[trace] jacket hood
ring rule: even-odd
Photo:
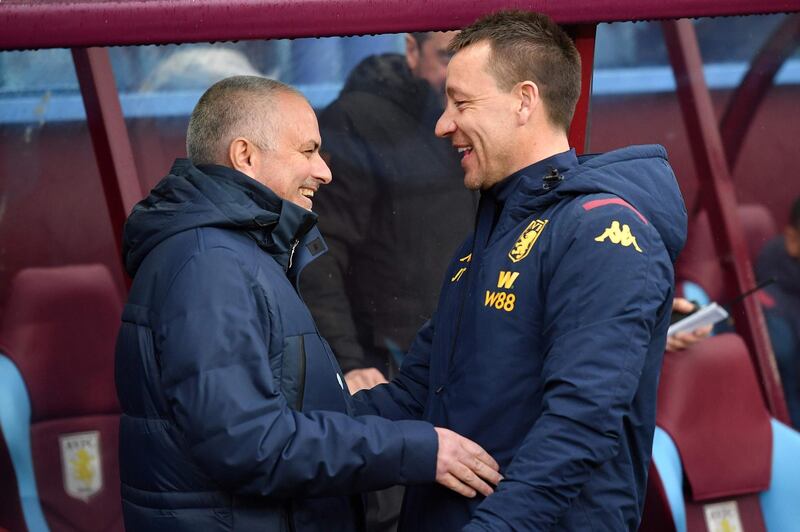
[[[683,247],[686,239],[688,219],[683,199],[673,172],[667,160],[666,150],[661,145],[643,145],[628,147],[597,155],[578,156],[577,164],[561,171],[564,180],[549,190],[544,190],[542,176],[528,176],[520,186],[524,188],[520,191],[525,198],[520,204],[522,211],[543,207],[571,196],[606,193],[619,197],[635,208],[659,232],[673,263]]]
[[[418,118],[428,120],[438,117],[441,112],[443,100],[424,79],[416,78],[409,68],[404,56],[399,54],[383,54],[368,57],[356,66],[350,74],[342,90],[341,95],[357,92],[363,92],[373,94],[389,100]]]
[[[217,165],[202,165],[196,168],[188,159],[178,159],[166,177],[152,190],[148,196],[134,207],[123,229],[123,259],[127,271],[132,278],[144,259],[151,250],[166,239],[183,231],[204,227],[214,227],[232,229],[246,233],[277,260],[284,268],[288,268],[290,250],[294,241],[298,240],[316,224],[316,214],[283,200],[262,184],[235,170]]]

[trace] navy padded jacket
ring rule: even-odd
[[[433,481],[438,440],[431,425],[421,421],[395,423],[375,416],[353,417],[352,402],[335,359],[295,289],[301,268],[325,249],[312,213],[280,199],[267,188],[239,172],[220,166],[193,167],[187,160],[177,160],[169,175],[134,209],[125,227],[124,258],[134,280],[124,312],[116,350],[116,383],[121,406],[120,460],[124,517],[127,530],[168,531],[237,530],[355,531],[363,527],[363,505],[358,492],[402,484]]]
[[[446,274],[436,315],[420,332],[395,380],[355,396],[361,412],[379,413],[394,419],[424,419],[458,432],[480,444],[499,462],[504,479],[493,494],[484,500],[459,498],[434,485],[408,488],[400,528],[412,532],[452,530],[531,531],[637,530],[643,504],[655,419],[656,388],[670,314],[673,289],[673,263],[685,241],[687,216],[682,198],[662,146],[636,146],[595,156],[576,157],[572,151],[558,154],[510,176],[504,186],[511,188],[483,252],[472,257],[473,236],[457,251]]]

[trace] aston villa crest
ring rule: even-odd
[[[514,263],[518,262],[528,256],[528,254],[548,222],[548,220],[537,220],[532,221],[523,231],[518,238],[508,256]]]
[[[59,437],[63,477],[63,483],[66,493],[70,496],[88,502],[89,498],[98,492],[103,487],[102,476],[100,446],[100,435],[98,431],[91,431],[78,433],[66,434]]]

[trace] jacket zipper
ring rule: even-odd
[[[307,360],[304,343],[304,336],[300,336],[299,363],[298,375],[299,379],[296,407],[297,412],[302,412],[302,408],[304,395],[306,368]]]
[[[290,247],[288,264],[287,271],[292,268],[293,258],[294,254],[298,245],[300,241],[299,239],[294,239],[296,240],[293,240]]]

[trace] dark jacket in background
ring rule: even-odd
[[[125,227],[124,256],[127,270],[134,278],[117,343],[116,382],[121,407],[120,460],[124,521],[129,531],[355,531],[363,528],[362,498],[348,494],[395,484],[434,480],[437,438],[430,424],[419,422],[398,424],[376,417],[352,418],[352,403],[337,363],[293,286],[303,266],[326,248],[315,227],[315,214],[278,198],[270,190],[237,171],[219,166],[196,167],[180,159],[168,175],[133,211]]]
[[[756,268],[757,277],[760,282],[773,277],[776,281],[765,289],[775,302],[772,306],[764,309],[777,364],[783,385],[785,397],[793,425],[800,429],[800,260],[793,258],[787,253],[783,235],[768,242],[764,247],[758,257]]]
[[[460,433],[478,443],[499,462],[504,479],[489,498],[464,499],[433,485],[407,488],[400,529],[411,532],[462,530],[477,531],[636,531],[643,506],[655,421],[657,383],[672,306],[673,264],[686,239],[687,215],[675,178],[661,146],[639,146],[577,159],[572,151],[553,156],[520,171],[482,194],[477,233],[481,235],[486,207],[496,203],[501,212],[484,248],[470,237],[456,253],[446,273],[436,314],[415,340],[396,379],[354,396],[359,410],[398,419],[425,419]],[[555,168],[564,181],[545,179]]]
[[[478,197],[464,188],[460,159],[448,140],[435,138],[434,125],[441,112],[442,100],[426,81],[413,77],[402,55],[370,56],[354,69],[340,95],[319,117],[323,144],[333,175],[333,185],[322,190],[315,198],[315,211],[320,215],[320,229],[331,249],[305,272],[301,288],[323,335],[328,339],[345,373],[356,368],[376,367],[390,377],[393,372],[396,355],[406,351],[419,327],[430,317],[436,302],[440,281],[452,251],[471,229]]]

